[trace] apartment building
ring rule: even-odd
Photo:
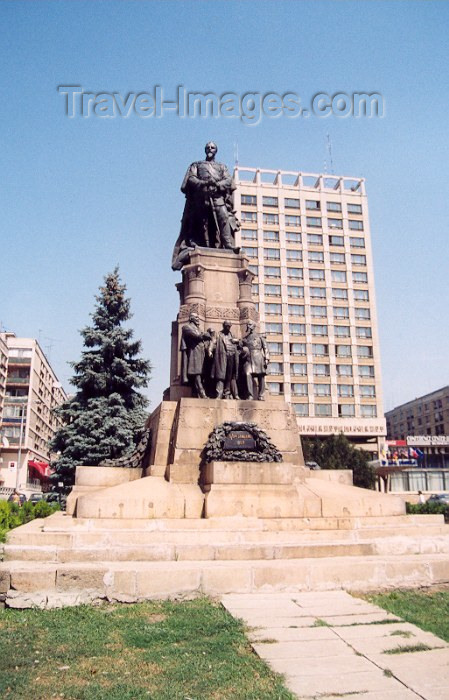
[[[23,491],[39,489],[40,484],[48,475],[48,465],[50,458],[48,443],[58,426],[58,421],[51,411],[65,400],[66,395],[37,340],[29,338],[17,338],[14,333],[0,333],[0,358],[3,349],[6,355],[6,372],[4,398],[0,426],[0,486],[5,493],[16,487]],[[2,373],[0,369],[0,387]]]
[[[411,436],[446,436],[449,445],[449,385],[401,405],[385,413],[388,438],[392,440],[405,440]]]
[[[261,332],[266,333],[271,359],[267,381],[271,394],[282,395],[295,407],[300,434],[307,436],[326,435],[342,432],[353,442],[377,454],[383,446],[386,430],[383,407],[373,268],[367,200],[364,180],[359,178],[237,167],[234,172],[236,186],[235,207],[242,226],[237,241],[249,256],[255,277],[253,290],[259,311]]]

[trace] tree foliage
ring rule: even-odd
[[[74,370],[71,382],[76,388],[76,394],[55,410],[64,425],[56,432],[50,446],[52,451],[61,453],[53,465],[55,472],[53,479],[57,481],[62,480],[67,485],[73,484],[75,467],[80,464],[97,466],[102,460],[120,457],[133,450],[144,425],[148,401],[138,390],[148,385],[151,369],[150,362],[139,357],[141,342],[133,340],[133,331],[122,326],[131,317],[130,300],[125,297],[126,287],[120,280],[118,267],[113,272],[107,275],[96,299],[97,303],[92,316],[93,323],[81,330],[84,346],[80,361],[70,363]]]
[[[353,482],[355,486],[366,488],[373,489],[375,484],[375,473],[373,468],[368,463],[370,459],[370,455],[366,452],[360,449],[355,448],[341,432],[339,435],[332,435],[326,438],[303,438],[302,443],[305,461],[315,461],[323,469],[351,469],[353,472]]]

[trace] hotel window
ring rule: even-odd
[[[257,213],[255,212],[242,211],[241,214],[241,221],[244,222],[248,222],[257,223]]]
[[[372,331],[370,327],[356,327],[356,337],[359,338],[364,338],[368,339],[372,338]]]
[[[370,320],[370,309],[368,308],[355,308],[355,318],[359,320]]]
[[[348,213],[357,214],[362,214],[362,206],[359,204],[354,204],[348,203],[347,205],[347,209]]]
[[[304,363],[291,363],[290,366],[290,371],[291,375],[296,376],[306,376],[307,374],[307,365]]]
[[[300,216],[292,215],[285,215],[285,226],[288,227],[299,227],[300,225]]]
[[[327,307],[322,305],[318,306],[312,305],[310,308],[311,313],[311,317],[316,318],[326,318],[327,316]]]
[[[354,248],[365,248],[365,241],[363,238],[359,237],[350,237],[350,246]]]
[[[305,324],[293,323],[289,323],[289,329],[290,335],[305,335]]]
[[[340,358],[345,357],[350,357],[352,356],[351,345],[336,345],[336,357]]]
[[[368,278],[367,273],[363,272],[353,272],[352,274],[353,282],[356,283],[366,283],[368,282]]]
[[[277,207],[278,205],[278,199],[277,197],[267,196],[263,196],[262,200],[263,206],[272,207]]]
[[[328,364],[314,364],[313,367],[313,372],[314,376],[318,376],[321,377],[326,376],[330,376],[330,369]]]
[[[375,386],[373,385],[360,385],[360,396],[364,398],[375,398]]]
[[[284,206],[287,208],[292,208],[299,209],[300,207],[300,200],[295,198],[285,198],[284,201]]]
[[[351,260],[353,265],[366,265],[366,257],[365,255],[351,254]]]
[[[372,418],[377,417],[377,409],[375,405],[363,405],[363,403],[360,407],[361,415],[361,417],[366,418]]]
[[[337,389],[338,397],[348,398],[352,398],[354,395],[354,389],[353,385],[347,384],[338,384]]]
[[[309,269],[309,279],[312,280],[325,280],[325,273],[324,269]]]
[[[335,337],[350,337],[350,327],[348,326],[339,326],[339,325],[334,327],[334,333]]]
[[[301,233],[297,232],[287,231],[285,235],[286,235],[286,242],[289,243],[296,243],[300,244],[301,242]]]
[[[332,218],[328,218],[328,224],[329,228],[340,229],[344,228],[343,227],[343,223],[342,219]]]
[[[281,286],[279,285],[267,284],[265,286],[265,295],[268,296],[281,296]]]
[[[308,403],[295,403],[297,404],[293,404],[294,410],[297,416],[305,417],[309,415],[308,407]]]
[[[248,256],[246,257],[253,259],[258,257],[258,252],[256,247],[244,247],[243,249],[242,247],[242,252]]]
[[[321,209],[321,205],[320,201],[314,200],[306,200],[306,209],[309,210],[313,210],[318,211]]]
[[[284,390],[283,389],[283,383],[277,382],[268,382],[268,389],[270,394],[275,395],[282,395]]]
[[[279,232],[277,231],[265,230],[263,232],[263,238],[265,242],[279,242]]]
[[[339,404],[338,407],[338,413],[339,417],[353,417],[355,414],[355,408],[354,404]]]
[[[308,394],[308,385],[305,383],[291,383],[291,391],[292,395],[297,397],[300,396],[307,396]]]
[[[242,194],[241,197],[241,204],[244,205],[256,206],[257,202],[256,196],[252,195]]]
[[[311,329],[312,335],[315,336],[327,336],[328,328],[327,330],[327,325],[322,325],[312,324]]]
[[[321,228],[322,224],[322,222],[321,217],[306,217],[306,223],[308,227],[317,227]]]
[[[353,292],[354,296],[354,300],[359,301],[369,301],[369,294],[368,290],[364,290],[356,289]]]
[[[251,289],[252,296],[253,295],[258,295],[259,293],[259,284],[255,283],[253,283]]]
[[[286,259],[289,261],[302,261],[302,250],[288,249],[286,251]]]
[[[289,315],[294,316],[304,316],[305,312],[305,308],[304,305],[292,304],[288,304],[288,311]]]
[[[303,298],[304,296],[304,287],[303,287],[288,285],[287,289],[288,297],[293,298]]]
[[[332,416],[331,404],[326,403],[324,404],[315,404],[315,416],[318,417]]]
[[[270,354],[274,355],[278,355],[282,354],[283,350],[282,343],[280,342],[272,341],[267,343]]]
[[[283,373],[283,363],[281,362],[276,362],[270,361],[267,373],[270,375],[282,375]]]
[[[312,352],[313,356],[323,357],[329,355],[329,347],[327,344],[315,343],[313,344],[312,345]]]
[[[335,300],[347,300],[348,298],[348,291],[347,289],[337,288],[333,288],[332,291],[332,298]]]
[[[340,212],[342,211],[342,207],[340,203],[338,202],[327,202],[327,211],[330,212]]]
[[[324,253],[320,251],[309,251],[308,254],[308,258],[309,262],[314,263],[324,263]]]
[[[288,267],[287,270],[287,278],[290,279],[303,279],[303,270],[300,268],[294,268]]]
[[[242,229],[241,232],[241,236],[242,240],[252,240],[256,241],[257,239],[257,230],[255,229]]]
[[[308,233],[307,236],[307,241],[309,245],[323,245],[323,236],[320,234],[312,234]]]
[[[343,246],[344,244],[344,240],[343,236],[333,235],[329,235],[329,245],[334,246]]]
[[[333,282],[346,282],[346,272],[341,270],[331,270],[331,278]]]
[[[326,297],[326,288],[322,287],[310,287],[310,297],[314,299],[325,299]]]
[[[333,313],[334,319],[340,320],[344,320],[349,318],[349,308],[347,307],[333,307]]]
[[[265,277],[267,277],[280,278],[281,274],[280,273],[280,269],[281,268],[277,267],[266,266],[265,269]]]
[[[322,397],[327,397],[331,395],[331,389],[330,384],[324,384],[319,383],[321,384],[314,384],[314,392],[315,396]]]
[[[349,377],[353,375],[353,370],[352,365],[348,364],[337,364],[336,367],[337,372],[337,376],[340,376]]]
[[[267,260],[279,260],[280,258],[280,249],[264,248],[264,259]]]
[[[290,343],[290,355],[299,356],[307,355],[306,354],[306,344],[304,343]]]
[[[371,378],[375,376],[374,371],[374,366],[364,365],[360,365],[358,369],[359,371],[359,377],[363,378],[367,377]]]
[[[267,334],[281,334],[282,332],[282,323],[271,322],[267,322],[265,325],[265,329]]]
[[[268,315],[280,315],[282,312],[282,306],[281,304],[273,303],[265,303],[265,313]]]
[[[279,218],[278,214],[270,213],[263,213],[263,224],[268,225],[278,225],[279,223]]]
[[[331,252],[330,255],[330,260],[331,264],[345,264],[345,254],[343,253],[339,253]]]
[[[363,222],[358,220],[350,220],[349,218],[348,223],[350,231],[351,230],[358,230],[363,231],[364,229]]]

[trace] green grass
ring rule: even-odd
[[[395,648],[383,651],[382,653],[391,655],[398,654],[416,652],[427,651],[431,650],[435,648],[443,648],[441,647],[431,647],[428,645],[421,643],[414,645],[405,645],[399,646]]]
[[[133,605],[105,605],[98,607],[86,606],[47,611],[6,609],[0,612],[0,698],[15,700],[46,700],[63,697],[68,700],[293,700],[294,696],[283,686],[280,677],[272,673],[253,652],[245,635],[242,623],[234,619],[220,605],[202,598],[182,603],[168,602],[151,602]]]
[[[415,591],[400,590],[390,593],[379,593],[363,596],[363,598],[383,608],[407,621],[416,625],[422,629],[433,633],[442,639],[449,642],[449,590],[431,591]]]

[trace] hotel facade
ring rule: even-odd
[[[367,199],[364,179],[237,167],[233,170],[236,188],[235,207],[242,226],[236,240],[250,258],[250,266],[255,276],[253,290],[260,317],[260,329],[266,336],[270,351],[270,363],[267,383],[271,394],[282,396],[295,407],[300,435],[322,436],[343,432],[351,441],[376,455],[383,449],[386,432],[383,406],[373,267]]]

